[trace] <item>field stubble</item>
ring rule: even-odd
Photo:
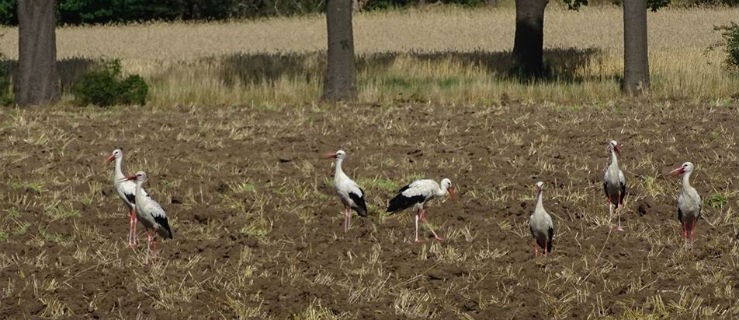
[[[22,317],[215,318],[333,319],[378,318],[498,319],[507,318],[729,318],[737,315],[739,232],[737,189],[737,108],[669,102],[626,101],[619,105],[577,107],[554,104],[444,107],[435,105],[313,106],[269,109],[241,107],[207,108],[176,106],[165,112],[155,108],[101,110],[94,108],[55,107],[50,110],[0,110],[3,185],[0,196],[4,213],[0,219],[0,317]],[[176,238],[161,243],[161,260],[150,266],[144,264],[142,246],[135,252],[126,248],[127,212],[110,188],[111,168],[101,163],[109,151],[123,144],[128,172],[145,169],[151,178],[148,190],[168,211]],[[387,200],[398,187],[416,177],[451,177],[461,193],[458,201],[438,201],[429,206],[429,220],[447,241],[414,245],[411,213],[383,214]],[[361,183],[368,195],[369,219],[355,218],[351,231],[343,233],[341,207],[331,188],[331,162],[318,156],[341,147],[349,152],[345,170]],[[664,178],[663,173],[689,159],[698,166],[692,181],[706,201],[694,246],[684,246],[674,211],[679,179]],[[623,144],[621,163],[630,187],[624,214],[626,233],[610,232],[600,179],[607,160],[606,141],[613,137]],[[534,182],[545,181],[545,206],[553,215],[557,230],[552,257],[534,259],[526,221],[534,206]]]

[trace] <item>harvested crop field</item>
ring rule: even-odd
[[[739,315],[739,205],[737,187],[737,101],[724,105],[667,101],[625,100],[614,103],[574,106],[543,103],[506,103],[484,106],[413,104],[338,106],[313,105],[276,108],[230,107],[115,108],[111,110],[65,107],[24,110],[0,109],[2,168],[0,234],[0,318],[164,318],[434,319],[694,318],[730,318]],[[151,264],[145,264],[145,238],[139,227],[139,245],[135,251],[126,247],[127,211],[111,187],[112,166],[102,162],[119,145],[125,151],[125,171],[146,170],[150,178],[146,189],[167,210],[175,239],[160,242],[160,258]],[[417,177],[452,178],[460,192],[457,200],[433,201],[427,206],[430,222],[445,240],[437,243],[424,228],[425,243],[413,243],[413,213],[385,214],[386,201],[404,184]],[[319,156],[340,147],[348,152],[344,170],[366,190],[369,218],[354,217],[350,231],[343,233],[342,207],[332,188],[332,162]],[[697,164],[691,181],[705,201],[694,245],[684,244],[675,211],[680,179],[663,176],[686,160]],[[623,214],[626,232],[611,231],[602,183],[609,138],[623,144],[620,161],[629,189]],[[544,205],[553,216],[556,230],[552,256],[534,258],[527,220],[534,207],[534,183],[545,181]]]

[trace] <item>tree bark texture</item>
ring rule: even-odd
[[[40,105],[55,101],[59,98],[59,78],[56,67],[56,40],[55,36],[56,16],[56,0],[18,0],[19,35],[19,65],[14,85],[16,105],[21,106]]]
[[[543,60],[543,44],[544,12],[549,0],[516,0],[516,25],[513,52],[514,64],[515,70],[525,76],[530,76],[537,77],[543,75],[544,71]]]
[[[647,21],[647,0],[623,0],[623,7],[624,33],[624,77],[622,89],[625,93],[634,94],[641,94],[649,89],[650,83],[648,56]]]
[[[327,69],[324,77],[324,86],[322,99],[328,101],[352,101],[356,99],[355,76],[355,60],[353,40],[352,17],[352,0],[328,0],[326,5],[327,33],[328,44],[327,53]]]

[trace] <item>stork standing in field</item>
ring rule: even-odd
[[[327,157],[336,159],[335,165],[334,184],[336,192],[344,206],[344,231],[347,232],[350,227],[352,214],[351,209],[355,210],[360,216],[367,217],[368,213],[364,197],[364,191],[350,178],[345,174],[342,168],[342,164],[346,156],[346,152],[342,150],[339,150],[334,153],[327,154]]]
[[[551,217],[544,208],[543,203],[543,195],[544,183],[540,181],[536,183],[537,201],[534,212],[530,217],[529,225],[531,233],[534,239],[534,248],[535,256],[538,256],[538,247],[543,248],[543,255],[545,256],[549,253],[551,253],[554,233],[554,226]]]
[[[626,185],[624,176],[622,171],[619,169],[617,156],[620,155],[620,146],[614,139],[608,142],[608,148],[610,155],[610,162],[604,173],[604,190],[609,202],[609,222],[610,224],[614,209],[614,204],[618,222],[617,231],[624,231],[620,222],[620,212],[623,206],[623,201],[626,194]]]
[[[131,181],[127,181],[122,169],[123,153],[121,149],[115,149],[106,160],[107,164],[115,160],[114,176],[113,179],[114,188],[121,199],[129,209],[129,225],[128,245],[132,248],[137,245],[136,229],[137,221],[137,217],[135,211],[135,197],[136,187],[135,183]],[[144,196],[147,196],[146,190],[141,190]]]
[[[686,241],[690,237],[691,242],[694,242],[696,224],[701,212],[701,198],[694,187],[691,186],[689,180],[690,176],[694,169],[694,165],[690,162],[685,162],[679,167],[673,170],[668,174],[673,175],[682,175],[682,189],[677,199],[678,211],[678,220],[681,222],[683,230],[683,237]]]
[[[147,232],[147,262],[153,246],[156,252],[156,235],[158,234],[165,239],[171,239],[173,235],[169,225],[167,217],[165,212],[160,205],[144,192],[142,185],[147,180],[147,176],[145,172],[139,170],[135,175],[125,178],[130,181],[135,181],[135,211],[139,219],[145,227]]]
[[[387,210],[390,213],[400,211],[413,206],[415,211],[415,242],[420,242],[418,235],[418,228],[419,220],[426,225],[438,241],[442,241],[444,238],[439,237],[427,222],[426,217],[426,212],[424,208],[424,204],[435,197],[440,197],[448,195],[453,199],[456,197],[456,190],[450,179],[446,178],[441,180],[441,185],[430,179],[417,180],[401,188],[396,196],[390,200]]]

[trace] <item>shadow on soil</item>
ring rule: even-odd
[[[57,70],[59,74],[61,87],[62,92],[69,92],[71,88],[82,76],[82,75],[97,63],[100,61],[84,58],[68,58],[57,61]],[[3,71],[3,76],[12,76],[17,72],[18,66],[18,60],[4,60],[0,62],[0,67]]]
[[[272,85],[280,79],[286,78],[292,80],[302,79],[308,83],[322,80],[325,67],[325,52],[273,54],[262,53],[256,54],[239,54],[208,58],[201,61],[216,66],[225,85],[231,86],[237,82],[251,84],[266,83]],[[387,73],[396,61],[402,58],[435,63],[448,62],[484,68],[492,76],[501,80],[516,79],[527,82],[533,79],[526,77],[520,77],[513,70],[513,62],[509,51],[497,52],[475,51],[477,52],[442,52],[406,53],[396,52],[378,53],[358,56],[356,62],[358,73],[381,74]],[[578,75],[579,69],[600,58],[600,50],[593,48],[583,49],[570,48],[566,49],[546,49],[544,53],[546,76],[535,81],[552,82],[580,82],[591,80]],[[99,61],[83,58],[70,58],[58,61],[57,67],[59,73],[62,92],[68,92],[84,73]],[[17,70],[18,60],[5,60],[0,63],[4,75],[13,75]],[[393,79],[392,80],[407,82],[413,79]],[[618,81],[618,75],[612,75],[613,81]],[[172,68],[182,68],[181,64]],[[603,80],[601,75],[598,80]]]
[[[265,53],[255,54],[239,54],[227,56],[222,59],[221,77],[228,86],[237,81],[244,83],[268,83],[272,84],[279,79],[286,78],[293,80],[303,78],[307,81],[321,81],[325,68],[325,52],[314,52],[310,53],[269,54]],[[483,68],[493,76],[502,79],[517,79],[523,81],[532,81],[527,77],[521,77],[513,71],[513,63],[510,51],[496,52],[477,51],[475,52],[442,52],[406,53],[396,52],[378,53],[358,56],[356,62],[358,73],[385,73],[400,58],[408,58],[425,62],[436,62],[440,63],[446,61]],[[547,49],[544,53],[546,75],[536,81],[579,82],[590,80],[579,75],[577,71],[600,58],[600,50],[595,48],[582,49],[574,48],[566,49]],[[216,62],[217,58],[208,58],[211,63]],[[615,74],[613,81],[617,81]]]

